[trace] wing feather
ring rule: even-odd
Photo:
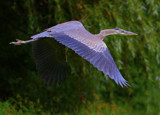
[[[114,79],[116,83],[121,85],[123,88],[123,85],[127,86],[128,85],[125,79],[123,78],[113,60],[113,59],[110,54],[107,48],[107,46],[105,50],[106,51],[101,52],[97,52],[97,51],[104,50],[104,48],[99,48],[100,46],[93,49],[92,49],[84,44],[82,43],[81,43],[73,38],[71,38],[68,36],[61,35],[64,37],[57,37],[56,35],[55,39],[59,42],[75,51],[77,54],[83,57],[87,60],[97,68],[99,69],[97,70],[104,71],[102,72],[106,75],[109,75],[110,77],[110,78]],[[70,43],[63,42],[63,39],[65,39],[69,41],[73,41]],[[105,63],[105,66],[102,66],[102,63]],[[76,47],[77,48],[74,47],[75,45],[72,44],[76,44]],[[104,62],[100,61],[103,60]],[[70,40],[71,39],[73,40]],[[90,52],[92,53],[89,53]]]
[[[65,79],[66,74],[68,67],[65,61],[63,52],[64,53],[58,45],[53,39],[41,39],[39,40],[34,42],[32,50],[33,50],[33,53],[37,68],[38,72],[38,73],[42,79],[43,79],[45,83],[51,84],[52,83],[57,83],[55,82],[60,81],[64,79]],[[53,44],[56,45],[58,46],[56,47],[54,47]],[[59,50],[58,54],[57,51],[57,50]]]

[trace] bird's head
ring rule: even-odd
[[[135,33],[131,32],[118,28],[114,28],[114,30],[115,30],[117,34],[128,35],[138,35]]]

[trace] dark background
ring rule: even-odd
[[[160,2],[149,0],[126,0],[123,1],[119,0],[68,0],[13,0],[7,1],[1,1],[0,10],[0,80],[0,113],[8,113],[21,114],[25,113],[32,114],[52,114],[56,113],[63,114],[111,114],[158,114],[160,109],[160,38],[159,40],[160,32],[160,15]],[[137,36],[124,36],[120,35],[108,36],[105,41],[119,69],[124,77],[132,87],[122,88],[113,81],[103,74],[82,58],[69,49],[64,47],[56,50],[60,51],[65,49],[66,53],[67,61],[71,69],[71,72],[64,81],[56,85],[50,87],[44,84],[37,74],[36,67],[32,54],[32,44],[33,43],[19,46],[9,45],[9,42],[19,39],[26,40],[30,39],[30,36],[42,31],[47,28],[63,22],[72,20],[77,20],[82,22],[88,31],[96,34],[103,29],[119,27],[120,28],[137,33]],[[56,41],[55,45],[60,45]]]

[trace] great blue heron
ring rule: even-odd
[[[62,23],[47,29],[41,33],[38,34],[30,37],[33,39],[25,41],[17,40],[17,42],[10,42],[10,44],[19,45],[28,43],[33,42],[39,40],[44,37],[53,38],[60,43],[68,47],[73,50],[79,55],[91,63],[95,67],[99,70],[103,72],[105,75],[109,75],[110,78],[114,80],[117,84],[120,84],[123,88],[123,85],[126,86],[128,85],[127,81],[123,78],[116,65],[106,45],[103,41],[103,40],[106,36],[115,34],[132,35],[137,35],[137,34],[132,32],[126,31],[122,29],[118,28],[109,29],[101,30],[99,34],[92,34],[85,29],[81,22],[77,21],[70,21],[68,22]],[[40,69],[44,67],[40,67],[44,65],[39,64],[38,63],[42,63],[40,62],[44,56],[40,57],[37,56],[36,60]],[[46,72],[47,76],[52,77],[53,69],[52,71],[50,68],[49,72]],[[52,54],[52,52],[47,52],[46,54],[42,54],[49,56],[49,53]],[[37,48],[34,52],[36,53],[38,50]],[[41,71],[48,71],[46,70],[45,70],[41,69]],[[51,62],[51,66],[53,64],[54,66],[54,63]],[[44,73],[43,76],[46,76]],[[41,60],[39,61],[37,61],[37,60]],[[45,65],[46,66],[48,66],[49,65]]]

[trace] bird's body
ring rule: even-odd
[[[126,81],[122,76],[119,71],[109,51],[106,45],[103,41],[104,37],[108,35],[115,34],[123,34],[136,35],[135,33],[129,32],[118,28],[102,30],[99,34],[94,35],[87,31],[82,24],[78,21],[70,21],[68,22],[62,23],[47,29],[43,32],[38,34],[31,37],[32,39],[27,41],[23,41],[19,40],[16,42],[11,42],[11,44],[20,45],[18,44],[23,44],[39,40],[39,39],[44,37],[55,38],[55,40],[64,45],[75,51],[76,53],[88,61],[99,70],[103,72],[105,75],[109,75],[111,79],[115,80],[116,83],[121,85],[123,88],[123,85],[127,86],[128,85]]]

